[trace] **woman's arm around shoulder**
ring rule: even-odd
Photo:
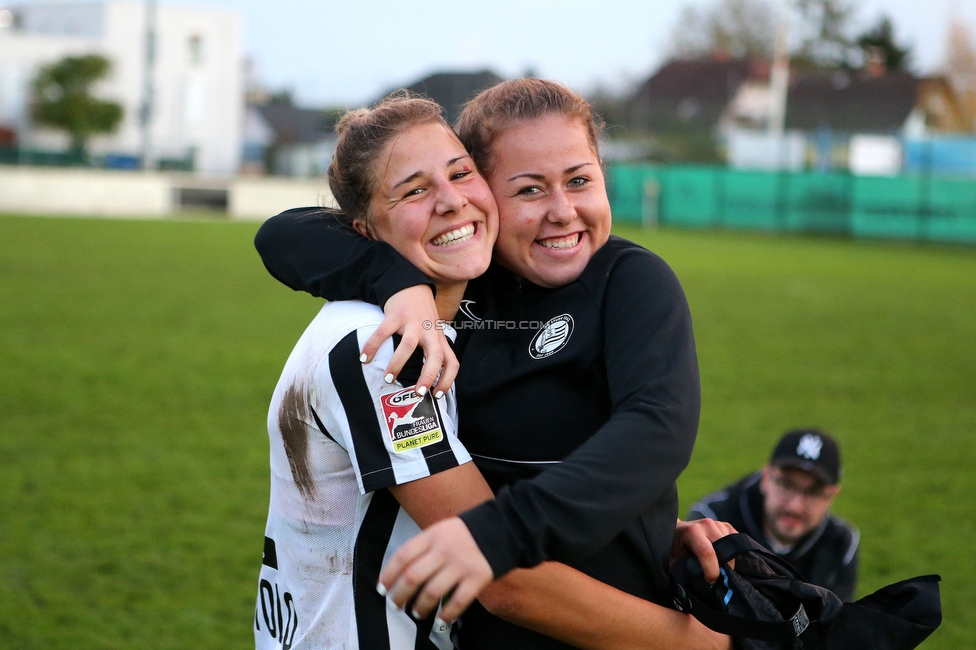
[[[418,345],[426,352],[424,371],[418,383],[422,391],[446,392],[457,374],[457,360],[440,329],[426,326],[437,321],[437,311],[433,299],[433,283],[388,244],[367,239],[339,221],[333,210],[310,207],[288,210],[266,221],[255,235],[255,246],[271,275],[290,288],[330,300],[358,299],[387,308],[388,317],[363,346],[362,353],[365,362],[370,361],[381,343],[395,333],[402,334],[402,340],[385,373],[395,378]]]
[[[424,284],[434,287],[431,281],[386,243],[366,239],[338,220],[335,211],[327,208],[307,207],[288,210],[265,221],[255,236],[255,247],[271,275],[290,288],[330,300],[359,299],[382,307],[393,294],[407,287]]]

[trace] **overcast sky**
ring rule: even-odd
[[[599,84],[612,88],[649,76],[665,59],[672,30],[684,5],[708,6],[716,0],[480,0],[472,3],[436,0],[159,0],[162,4],[233,9],[242,17],[244,54],[252,60],[260,83],[272,89],[291,89],[300,104],[354,106],[370,101],[386,90],[411,83],[432,72],[491,68],[504,78],[518,76],[530,69],[538,76],[560,80],[585,93]],[[860,29],[876,22],[883,10],[893,19],[899,41],[914,45],[915,70],[926,73],[939,69],[945,58],[945,40],[949,16],[958,15],[976,35],[976,0],[855,0],[857,25]],[[0,0],[0,4],[21,4],[26,0]]]

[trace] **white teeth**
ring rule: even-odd
[[[437,246],[443,246],[463,241],[468,239],[474,235],[475,229],[474,224],[468,224],[462,227],[444,234],[430,241],[430,244]]]
[[[539,240],[538,244],[551,249],[561,249],[570,248],[576,245],[579,240],[579,233],[559,238],[552,238],[543,240]]]

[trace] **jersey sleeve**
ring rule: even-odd
[[[677,278],[663,260],[638,247],[633,254],[627,254],[612,269],[603,301],[604,358],[612,403],[612,417],[566,459],[529,481],[520,481],[499,491],[495,499],[461,515],[498,576],[513,568],[532,566],[546,560],[570,562],[586,557],[605,545],[636,517],[656,507],[658,512],[673,512],[676,519],[676,478],[689,462],[697,431],[700,407],[699,375],[689,307]],[[674,521],[661,523],[673,529]]]
[[[320,417],[324,428],[336,442],[348,452],[361,492],[365,493],[423,478],[470,461],[470,455],[457,438],[455,395],[453,389],[440,399],[434,399],[430,392],[421,398],[411,387],[397,383],[387,384],[383,378],[393,350],[392,341],[383,344],[371,363],[365,365],[359,361],[360,348],[376,326],[370,326],[351,332],[335,345],[317,371],[316,386],[325,387],[314,400],[323,404]]]
[[[433,283],[386,243],[366,239],[337,220],[333,211],[315,207],[287,210],[263,223],[255,237],[255,246],[266,268],[275,279],[296,291],[303,291],[328,300],[358,299],[382,307],[392,295],[403,289],[420,284],[427,284],[434,290]]]

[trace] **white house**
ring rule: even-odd
[[[21,147],[49,149],[66,147],[67,137],[32,125],[29,117],[30,85],[39,67],[69,55],[102,54],[113,62],[113,74],[94,91],[99,97],[121,103],[125,110],[124,120],[116,134],[92,139],[91,152],[138,157],[143,153],[143,132],[139,113],[145,97],[147,12],[145,3],[132,0],[103,0],[84,3],[58,3],[5,6],[0,0],[0,127],[14,130]],[[162,6],[156,8],[155,62],[152,75],[154,91],[149,132],[150,160],[193,158],[195,170],[207,174],[233,174],[240,168],[244,109],[240,18],[235,11]]]

